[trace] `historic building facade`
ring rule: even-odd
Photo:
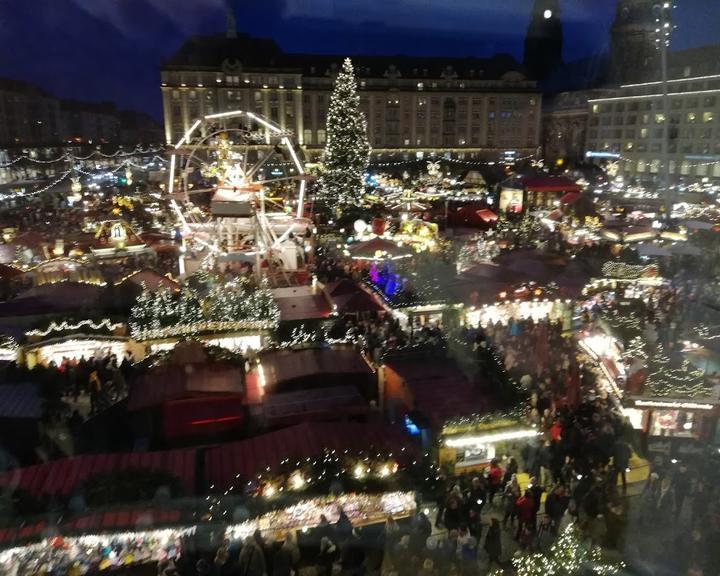
[[[521,155],[536,154],[540,141],[540,117],[541,97],[535,82],[525,76],[520,65],[507,55],[487,59],[463,58],[353,57],[362,107],[366,115],[369,139],[374,154],[386,157],[441,150],[466,156],[496,160],[510,149]],[[230,32],[225,35],[191,39],[162,68],[162,90],[166,139],[168,143],[178,141],[197,117],[241,108],[263,114],[294,133],[296,139],[310,157],[319,155],[326,141],[326,117],[335,76],[343,57],[285,54],[273,42]]]
[[[542,118],[542,127],[543,155],[546,160],[554,163],[558,161],[574,163],[584,161],[586,150],[588,115],[588,99],[600,97],[604,92],[603,90],[583,90],[563,92],[544,99]]]
[[[720,67],[714,73],[694,77],[692,64],[683,64],[683,53],[678,53],[676,60],[682,71],[680,77],[672,75],[668,85],[668,107],[664,108],[660,82],[656,81],[623,85],[599,97],[588,99],[587,149],[591,152],[612,153],[620,159],[622,169],[626,174],[643,178],[652,178],[660,174],[666,160],[663,145],[666,123],[668,128],[667,159],[671,178],[688,177],[720,177]]]

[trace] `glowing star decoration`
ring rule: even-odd
[[[361,235],[367,230],[368,226],[368,225],[364,220],[360,219],[358,219],[353,223],[353,227],[357,235]]]
[[[617,161],[608,162],[608,163],[606,167],[606,171],[609,178],[614,178],[618,175],[619,169],[619,162]]]
[[[438,179],[442,177],[442,174],[440,166],[440,161],[428,161],[427,166],[428,176],[434,179]]]
[[[291,485],[294,490],[300,490],[306,485],[306,481],[301,472],[298,471],[291,476],[290,481]]]
[[[71,191],[73,194],[77,194],[81,192],[82,191],[82,187],[79,176],[72,176],[71,179]]]

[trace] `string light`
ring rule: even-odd
[[[28,161],[39,164],[50,164],[59,162],[74,161],[81,161],[88,160],[96,156],[100,156],[106,158],[110,158],[139,155],[153,153],[161,152],[165,149],[161,147],[144,150],[140,147],[136,147],[132,152],[125,152],[119,149],[112,153],[106,154],[99,150],[96,150],[86,156],[78,156],[68,153],[66,153],[53,159],[45,160],[34,158],[28,155],[23,155],[9,162],[0,165],[0,168],[6,168],[22,161]],[[165,162],[166,160],[158,156],[153,156]]]
[[[111,332],[124,326],[124,323],[114,323],[109,319],[104,319],[97,323],[89,319],[73,324],[64,321],[59,324],[54,321],[44,330],[30,330],[25,333],[26,336],[37,336],[44,337],[53,332],[61,332],[77,330],[83,328],[88,328],[92,330],[97,330],[106,329]]]

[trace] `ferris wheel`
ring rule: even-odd
[[[197,120],[175,145],[171,155],[167,191],[185,238],[206,248],[211,256],[233,260],[254,258],[257,263],[272,264],[282,269],[296,269],[298,265],[298,239],[306,235],[310,221],[303,216],[308,177],[291,139],[292,133],[269,119],[252,112],[237,110],[229,112],[207,115]],[[209,210],[204,210],[191,200],[203,192],[212,194]]]

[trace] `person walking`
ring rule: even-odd
[[[618,438],[613,445],[613,470],[611,484],[613,490],[616,489],[618,476],[622,479],[622,485],[623,495],[627,494],[627,477],[626,473],[629,467],[629,464],[632,451],[628,443],[621,438]]]
[[[517,475],[513,474],[506,486],[503,494],[504,510],[503,523],[503,527],[506,527],[509,521],[512,526],[517,515],[517,510],[516,503],[522,493],[517,479]]]
[[[499,522],[497,518],[492,518],[485,540],[484,548],[488,556],[488,572],[492,572],[494,564],[498,568],[500,568],[500,559],[502,555],[502,536]]]
[[[504,473],[499,464],[498,460],[494,458],[491,462],[488,473],[488,506],[492,508],[495,495],[502,487],[502,482]]]
[[[266,572],[266,564],[263,550],[259,546],[253,535],[246,537],[245,543],[239,556],[238,563],[238,574],[241,576],[265,576]]]
[[[553,532],[557,534],[561,520],[569,503],[569,498],[566,493],[564,485],[557,485],[547,497],[545,504],[545,511],[550,519]]]
[[[516,507],[518,519],[518,527],[516,533],[515,539],[519,541],[522,534],[526,530],[534,528],[535,524],[534,518],[535,510],[535,504],[530,491],[526,490],[524,494],[516,501]]]

